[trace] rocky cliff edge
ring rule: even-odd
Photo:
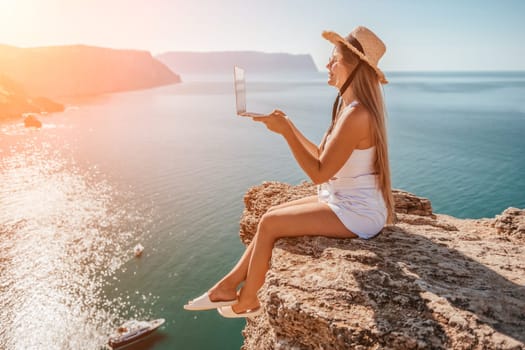
[[[432,212],[430,200],[394,189],[397,223],[384,228],[378,236],[370,240],[329,238],[320,236],[281,239],[276,242],[265,284],[258,294],[265,310],[263,314],[247,321],[243,334],[245,341],[241,350],[284,349],[525,349],[525,210],[510,207],[494,218],[460,219]],[[248,244],[255,234],[258,221],[268,207],[317,193],[313,184],[305,183],[295,186],[274,182],[265,182],[248,190],[244,199],[246,207],[239,226],[242,243]]]

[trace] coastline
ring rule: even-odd
[[[156,218],[147,229],[135,231],[150,233],[142,242],[146,248],[146,259],[130,260],[100,296],[106,299],[130,296],[130,305],[140,305],[146,314],[167,317],[167,326],[162,337],[154,338],[152,347],[160,349],[183,347],[212,350],[221,341],[225,348],[239,349],[244,340],[241,334],[245,320],[226,322],[214,312],[194,314],[182,311],[183,303],[228,271],[242,253],[243,247],[238,240],[239,218],[243,210],[242,198],[248,188],[269,178],[296,185],[305,178],[282,143],[273,141],[266,131],[232,117],[233,101],[231,81],[218,84],[186,83],[151,89],[90,97],[76,107],[45,117],[43,130],[26,129],[20,124],[3,130],[3,176],[14,175],[3,186],[9,207],[3,213],[5,220],[29,219],[32,212],[38,212],[43,202],[36,200],[20,206],[20,200],[32,197],[21,183],[39,184],[38,189],[53,188],[53,194],[70,196],[78,210],[59,211],[51,216],[38,216],[57,232],[80,231],[71,225],[76,221],[52,221],[56,214],[76,220],[85,213],[82,207],[87,195],[71,186],[77,182],[58,182],[58,187],[45,172],[28,172],[36,169],[27,162],[39,159],[43,169],[71,158],[77,166],[57,169],[66,178],[84,180],[97,187],[109,181],[117,194],[128,189],[134,192],[133,196],[156,211]],[[441,100],[414,85],[405,83],[389,87],[393,180],[397,187],[432,199],[432,207],[438,212],[464,218],[492,217],[511,205],[522,208],[520,172],[523,168],[518,151],[522,143],[518,137],[523,125],[519,115],[496,111],[503,104],[512,105],[512,97],[520,95],[521,87],[493,100],[477,93],[453,94],[463,98],[461,105],[455,99],[446,104],[447,108],[461,107],[466,112],[450,116],[431,112],[442,105]],[[333,90],[308,82],[303,85],[255,84],[250,102],[256,109],[270,108],[278,91],[283,106],[308,136],[316,141],[328,118],[322,119],[329,102],[333,102]],[[70,319],[66,322],[73,327],[54,332],[54,336],[65,341],[87,339],[90,333],[74,331],[79,324]],[[41,254],[40,244],[16,254],[28,263]],[[46,318],[21,322],[44,332],[52,318]],[[447,132],[452,126],[462,134],[478,131],[467,139]],[[57,304],[47,303],[43,315],[54,315]],[[108,312],[109,308],[94,306],[87,310],[93,314]],[[118,233],[127,225],[117,219],[111,227]],[[74,258],[65,252],[58,252],[52,260]],[[101,193],[100,198],[126,205],[118,199]],[[141,297],[150,293],[159,301],[155,304]],[[206,125],[207,133],[197,133],[196,125]],[[203,146],[187,151],[188,141]],[[92,170],[101,175],[104,182],[95,181]],[[2,305],[7,305],[15,294],[7,294]],[[88,326],[99,325],[99,319],[88,319]],[[16,277],[14,284],[21,285],[29,280]],[[431,103],[411,104],[414,97]],[[283,200],[277,187],[274,202]],[[7,269],[4,281],[17,271]],[[7,330],[1,342],[16,333]],[[485,138],[495,130],[501,137]],[[207,329],[207,339],[202,339],[201,328]],[[76,304],[71,304],[66,315],[70,315]],[[495,119],[503,128],[493,129]],[[416,222],[430,219],[413,216]],[[46,280],[53,284],[54,276],[47,276]],[[288,192],[290,199],[298,193]],[[18,344],[27,344],[21,337]],[[215,152],[221,157],[209,157]],[[302,307],[297,314],[305,314]],[[34,339],[43,340],[36,333]],[[92,240],[87,236],[86,245]]]

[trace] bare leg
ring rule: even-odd
[[[237,288],[240,283],[245,280],[247,273],[249,263],[253,249],[254,244],[254,240],[252,240],[239,261],[233,269],[227,274],[208,291],[209,296],[211,301],[234,300],[237,296]]]
[[[288,237],[312,235],[316,236],[320,235],[341,238],[354,238],[358,236],[347,229],[341,222],[326,203],[310,203],[302,205],[282,208],[264,215],[258,227],[258,231],[254,240],[255,244],[253,250],[245,283],[241,291],[238,303],[232,306],[233,310],[238,313],[259,308],[257,293],[264,283],[272,253],[274,242],[281,237]]]
[[[250,261],[252,255],[255,238],[254,238],[247,248],[239,261],[232,270],[228,273],[208,291],[211,301],[232,300],[236,298],[238,285],[245,280],[247,275]],[[310,203],[314,203],[318,201],[317,195],[314,195],[284,203],[270,208],[266,213],[288,207]]]
[[[291,206],[299,205],[318,202],[318,196],[316,195],[311,195],[313,196],[308,196],[300,199],[294,200],[270,207],[267,212],[271,212],[278,209],[285,208]]]

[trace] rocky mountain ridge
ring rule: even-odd
[[[0,45],[0,74],[4,74],[12,80],[24,87],[28,96],[43,96],[54,98],[65,96],[71,96],[92,95],[147,88],[181,82],[180,77],[163,64],[154,58],[148,51],[115,49],[82,45],[72,45],[26,48],[21,48],[4,45]]]

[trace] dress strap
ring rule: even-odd
[[[360,103],[356,100],[352,101],[348,106],[348,108],[350,108],[355,106]]]

